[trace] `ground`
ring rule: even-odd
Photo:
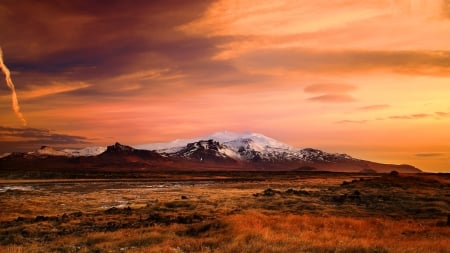
[[[295,172],[235,172],[155,173],[116,175],[93,179],[88,174],[82,179],[0,179],[0,252],[450,252],[450,174],[370,174]]]

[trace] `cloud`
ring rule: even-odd
[[[26,126],[27,122],[24,117],[21,111],[20,110],[19,101],[16,93],[15,86],[11,78],[11,74],[9,69],[8,68],[4,63],[3,58],[3,52],[1,46],[0,49],[0,70],[4,73],[6,85],[8,86],[11,91],[11,96],[12,108],[17,117],[21,120],[23,125]]]
[[[42,85],[32,84],[27,86],[27,90],[21,91],[21,97],[24,99],[29,99],[38,98],[61,93],[70,92],[90,87],[90,84],[83,82],[71,82],[63,83],[53,82],[46,85]]]
[[[334,50],[294,49],[277,49],[257,52],[243,56],[243,61],[250,66],[259,69],[269,69],[282,67],[287,70],[293,72],[344,73],[385,72],[391,72],[412,75],[425,75],[450,76],[450,51],[430,51],[424,50],[408,51],[344,50],[340,51]]]
[[[98,84],[115,77],[132,79],[134,72],[136,81],[146,81],[150,70],[171,69],[179,75],[193,69],[199,72],[209,65],[205,62],[218,52],[217,44],[227,40],[224,38],[208,38],[197,36],[187,36],[174,28],[195,18],[205,10],[211,1],[180,1],[176,0],[164,1],[146,1],[138,0],[130,4],[120,1],[114,1],[107,4],[87,2],[43,1],[38,2],[27,0],[21,2],[11,1],[7,4],[0,4],[0,9],[9,16],[0,16],[0,44],[7,50],[11,69],[27,76],[33,74],[35,78],[26,82],[18,82],[23,86],[51,76],[56,82],[72,82],[81,81]],[[17,34],[17,30],[24,31]],[[23,79],[28,77],[17,76]]]
[[[407,120],[420,119],[426,118],[431,116],[430,114],[424,113],[420,113],[416,114],[402,115],[396,115],[388,117],[391,119]]]
[[[31,128],[29,127],[19,128],[3,126],[0,126],[0,139],[2,144],[0,147],[0,152],[23,151],[28,151],[34,148],[38,147],[42,145],[66,145],[83,144],[87,144],[91,143],[89,139],[85,137],[81,136],[72,135],[57,133],[51,130],[47,129]]]
[[[355,123],[367,123],[373,121],[381,121],[390,119],[391,120],[415,120],[434,117],[433,116],[433,114],[423,113],[418,113],[414,114],[396,115],[394,115],[390,116],[386,118],[366,119],[360,120],[341,120],[334,123],[336,123],[340,124]],[[369,108],[367,109],[361,109],[364,110],[375,110],[379,107],[385,108],[384,106],[380,105],[375,105],[373,106],[369,106]],[[448,115],[444,113],[443,113],[444,115]],[[376,108],[371,108],[371,107],[375,107]],[[450,113],[448,113],[449,117]],[[437,113],[436,113],[436,114],[440,115]]]
[[[253,34],[268,35],[273,35],[295,33],[302,33],[320,30],[326,30],[338,26],[354,23],[363,20],[380,19],[392,16],[403,18],[406,13],[423,18],[431,16],[439,16],[441,11],[441,3],[447,0],[429,0],[424,4],[412,4],[410,0],[382,1],[378,0],[370,1],[347,0],[341,1],[317,0],[313,2],[305,0],[291,0],[266,2],[246,0],[218,0],[210,6],[204,14],[197,19],[179,28],[184,31],[189,33],[206,34],[211,36]]]
[[[363,124],[368,122],[368,120],[340,120],[342,121],[337,121],[334,123],[341,124]]]
[[[316,102],[333,103],[345,103],[357,101],[352,96],[345,94],[326,94],[324,95],[323,95],[307,98],[307,100]]]
[[[247,68],[257,71],[277,70],[282,69],[286,72],[311,73],[346,73],[391,72],[412,75],[450,76],[450,51],[411,50],[397,51],[369,50],[320,50],[309,48],[284,48],[282,49],[274,49],[258,50],[245,54],[238,60],[242,66],[247,66]]]
[[[304,92],[308,93],[317,94],[323,94],[313,97],[307,98],[307,100],[316,102],[331,103],[344,103],[353,102],[357,100],[347,93],[356,89],[356,87],[352,85],[346,84],[320,83],[322,84],[313,84],[308,86],[304,88]]]
[[[435,112],[435,114],[441,117],[449,117],[450,116],[450,112],[444,112],[438,111],[440,112]]]
[[[449,1],[445,1],[443,0],[442,7],[442,16],[445,18],[450,19],[450,3]]]
[[[377,104],[373,105],[370,105],[357,108],[358,110],[367,111],[381,110],[386,109],[391,107],[390,105],[386,104]]]
[[[335,93],[344,93],[355,90],[356,88],[355,86],[347,84],[337,84],[327,83],[324,83],[320,84],[316,84],[310,85],[304,88],[304,91],[308,93]]]
[[[438,157],[443,156],[446,154],[444,153],[418,153],[416,154],[415,155],[415,156],[420,157],[425,157],[423,158],[430,157]]]

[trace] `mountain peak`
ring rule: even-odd
[[[37,150],[33,152],[30,152],[30,154],[41,155],[61,156],[67,156],[67,153],[63,151],[57,150],[51,147],[43,145]]]
[[[275,149],[296,150],[295,148],[259,133],[247,131],[241,133],[237,133],[229,131],[219,131],[206,136],[189,139],[178,139],[174,141],[170,142],[162,143],[154,143],[139,145],[135,147],[137,148],[151,150],[156,150],[162,153],[174,153],[179,151],[187,145],[187,144],[197,142],[201,140],[213,140],[228,146],[236,151],[241,147],[250,144],[255,148],[262,151],[268,148],[271,149]]]
[[[0,166],[22,166],[26,168],[30,166],[41,166],[41,168],[66,166],[71,168],[79,166],[78,162],[82,163],[86,166],[97,166],[106,168],[115,167],[119,168],[160,169],[164,168],[177,169],[238,169],[261,170],[295,170],[300,169],[351,172],[387,172],[394,170],[405,172],[421,172],[417,168],[406,165],[383,164],[356,159],[344,154],[334,154],[311,148],[298,149],[261,134],[251,132],[235,133],[227,131],[213,133],[208,136],[191,139],[181,139],[167,143],[152,144],[148,147],[136,148],[124,145],[118,142],[105,148],[97,147],[92,147],[79,150],[56,150],[50,147],[44,146],[34,152],[6,156],[0,159]],[[72,157],[77,156],[95,156],[95,157],[80,159],[75,163]]]
[[[129,146],[123,145],[118,142],[117,142],[113,145],[108,146],[105,152],[106,153],[124,153],[131,152],[135,149]]]

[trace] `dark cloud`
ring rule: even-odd
[[[20,72],[39,73],[65,79],[97,80],[143,69],[159,67],[181,68],[186,65],[201,65],[202,61],[217,53],[216,44],[224,42],[226,38],[203,38],[184,35],[177,27],[196,18],[204,12],[211,1],[135,1],[131,3],[127,1],[4,1],[0,6],[0,42],[6,54],[11,69]]]
[[[56,106],[63,98],[81,103],[87,99],[106,102],[129,98],[137,95],[162,96],[185,90],[201,89],[205,86],[219,86],[241,84],[255,84],[268,80],[268,75],[244,73],[228,61],[214,61],[210,59],[221,51],[220,45],[233,41],[233,37],[220,36],[208,37],[200,35],[186,35],[179,27],[201,16],[212,1],[207,0],[183,1],[121,1],[26,1],[4,1],[0,6],[0,34],[0,42],[5,52],[8,64],[14,72],[13,76],[20,94],[20,90],[32,90],[39,86],[45,86],[49,83],[68,83],[78,81],[89,83],[88,87],[54,95],[52,99],[46,97],[45,105]],[[154,69],[165,69],[159,78],[141,79],[137,78],[124,80],[119,77]],[[40,98],[34,98],[33,101],[22,102],[36,103]]]
[[[344,93],[352,91],[356,89],[356,87],[352,85],[346,84],[323,83],[322,83],[318,84],[313,84],[308,86],[304,88],[304,91],[308,93],[320,93],[324,94],[335,93]]]
[[[390,108],[391,106],[387,104],[377,104],[375,105],[370,105],[357,108],[359,110],[367,111],[380,110]]]
[[[369,72],[374,71],[393,72],[414,75],[425,75],[450,76],[450,51],[428,51],[424,50],[410,51],[382,51],[348,50],[336,51],[301,49],[290,49],[275,49],[253,52],[243,56],[242,63],[254,68],[261,69],[277,69],[284,68],[291,71],[304,72],[346,73]]]
[[[29,151],[37,147],[44,145],[59,145],[59,146],[79,144],[82,145],[90,143],[89,139],[85,137],[73,135],[61,134],[48,129],[28,128],[16,128],[12,127],[0,126],[0,137],[1,143],[0,148],[0,152],[23,151]]]
[[[322,95],[308,98],[307,100],[316,102],[333,103],[345,103],[357,101],[352,96],[345,94],[324,94],[326,95]]]
[[[419,154],[415,154],[415,156],[420,157],[438,157],[446,155],[443,153],[417,153]]]

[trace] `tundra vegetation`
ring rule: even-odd
[[[0,180],[0,252],[16,253],[21,252],[450,252],[450,174],[366,174],[303,172],[190,172],[129,174],[125,178],[113,177],[101,179],[6,179]]]

